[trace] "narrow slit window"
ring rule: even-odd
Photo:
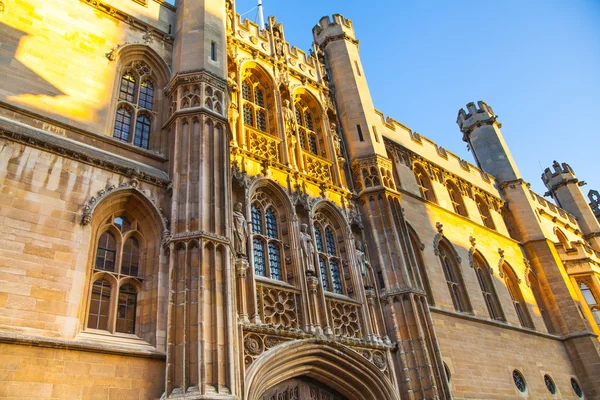
[[[211,43],[211,60],[216,61],[217,61],[216,48],[216,44],[213,40]]]
[[[357,73],[360,76],[362,76],[361,71],[359,67],[358,63],[356,60],[354,61]]]
[[[362,143],[364,140],[361,127],[360,125],[356,125],[359,139]]]
[[[376,142],[379,143],[379,138],[376,127],[374,126],[372,126],[374,137]]]

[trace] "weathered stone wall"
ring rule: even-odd
[[[163,360],[91,352],[47,347],[34,347],[11,344],[0,344],[0,398],[11,399],[25,399],[106,400],[110,399],[129,400],[142,400],[159,399],[164,390],[164,371],[165,365]]]
[[[558,398],[567,399],[578,399],[571,387],[570,379],[576,376],[563,343],[559,340],[517,330],[508,329],[494,325],[434,311],[432,314],[444,361],[451,372],[451,390],[455,399],[498,399],[519,398],[552,399]],[[511,372],[516,369],[521,372],[527,382],[527,390],[525,394],[519,392],[514,383]],[[544,381],[545,373],[552,378],[557,388],[557,395],[553,396],[546,387]]]

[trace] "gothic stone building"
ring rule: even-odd
[[[61,399],[419,400],[424,399],[600,399],[600,226],[570,166],[556,163],[542,175],[554,203],[531,191],[508,150],[492,107],[481,101],[458,111],[457,125],[475,157],[476,167],[375,109],[370,95],[352,22],[339,15],[322,18],[313,29],[314,44],[309,54],[287,44],[283,26],[271,16],[264,29],[236,15],[234,0],[178,0],[176,7],[158,0],[0,0],[0,398]]]

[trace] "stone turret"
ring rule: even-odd
[[[548,194],[554,198],[558,205],[576,217],[582,232],[595,250],[600,251],[600,224],[589,205],[587,200],[580,188],[586,183],[578,180],[572,168],[566,163],[560,164],[554,160],[552,168],[546,168],[542,176],[542,180],[548,189]]]
[[[345,18],[341,15],[336,14],[331,18],[327,16],[321,18],[320,22],[313,29],[313,35],[315,42],[325,53],[327,67],[332,77],[339,118],[345,138],[345,142],[351,162],[358,158],[378,154],[384,156],[386,155],[385,147],[382,140],[378,140],[374,128],[380,119],[376,114],[369,89],[360,58],[358,43],[351,20]]]
[[[494,176],[500,183],[520,179],[521,175],[500,130],[501,124],[497,121],[497,117],[494,113],[492,108],[483,101],[478,101],[477,106],[472,102],[467,104],[467,111],[460,109],[457,118],[457,123],[463,135],[463,140],[468,143],[470,148],[479,167],[486,172]]]

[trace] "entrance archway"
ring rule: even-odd
[[[289,400],[347,400],[347,399],[332,389],[314,380],[307,377],[297,377],[282,382],[270,389],[261,396],[260,400],[278,400],[282,399]]]
[[[245,400],[272,400],[268,396],[279,390],[294,389],[294,381],[302,385],[310,391],[310,385],[323,391],[326,395],[335,396],[330,398],[334,400],[400,400],[398,389],[383,372],[356,352],[341,344],[317,339],[311,340],[299,340],[287,342],[273,348],[266,352],[252,363],[248,369],[245,380]],[[299,396],[297,400],[305,400]],[[309,396],[306,400],[313,400]]]

